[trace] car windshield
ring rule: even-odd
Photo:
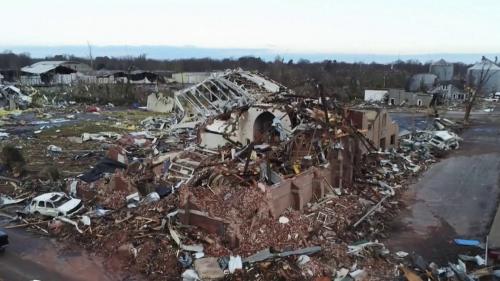
[[[51,201],[55,201],[59,200],[62,196],[59,194],[55,194],[48,200]]]
[[[69,198],[68,198],[64,196],[56,195],[58,196],[56,201],[53,201],[53,203],[55,206],[55,208],[62,206],[64,204],[69,201]]]
[[[434,140],[436,140],[440,142],[441,142],[445,141],[440,137],[438,136],[434,136]]]

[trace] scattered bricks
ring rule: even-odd
[[[117,256],[122,259],[127,260],[132,257],[135,249],[132,243],[125,243],[127,244],[123,244],[117,248]]]
[[[226,233],[226,237],[225,239],[228,245],[229,250],[230,249],[234,249],[239,248],[240,244],[240,241],[244,239],[243,238],[240,232],[240,226],[236,224],[232,223],[228,225]]]
[[[106,154],[106,157],[112,160],[116,161],[125,165],[128,165],[128,160],[125,149],[119,146],[111,146],[108,150]]]
[[[69,181],[68,192],[83,200],[88,208],[101,217],[92,217],[92,226],[80,225],[84,233],[75,232],[74,227],[56,221],[48,224],[49,232],[99,252],[110,260],[114,257],[127,264],[127,270],[145,273],[147,280],[177,280],[182,269],[178,264],[178,244],[189,245],[203,244],[206,258],[195,261],[194,267],[203,281],[225,278],[217,259],[231,255],[250,256],[264,249],[276,252],[321,245],[323,254],[311,257],[306,266],[296,267],[296,258],[279,258],[253,265],[250,270],[225,277],[228,280],[305,280],[328,281],[336,269],[357,264],[359,268],[370,268],[369,280],[390,280],[394,267],[390,260],[374,259],[353,259],[347,255],[347,244],[360,239],[378,238],[382,236],[385,224],[400,205],[396,204],[407,176],[415,174],[415,165],[427,167],[428,162],[416,151],[405,154],[394,152],[368,153],[370,149],[361,133],[359,137],[331,110],[329,121],[324,121],[326,117],[315,102],[289,99],[281,94],[272,94],[264,102],[275,108],[281,107],[287,114],[306,126],[283,135],[283,140],[278,140],[274,130],[278,124],[262,124],[247,131],[230,130],[223,133],[230,139],[239,134],[248,135],[250,140],[262,138],[266,143],[255,143],[245,148],[246,142],[230,143],[216,150],[194,145],[200,140],[200,132],[206,124],[164,131],[165,125],[170,123],[170,117],[161,121],[161,129],[151,117],[150,127],[141,127],[155,138],[154,144],[139,133],[126,135],[109,148],[105,154],[106,158],[128,166],[126,171],[115,172],[112,167],[105,171],[115,173],[91,183],[76,180]],[[134,208],[126,208],[126,196],[138,191],[144,196],[159,187],[166,190],[158,201],[141,204]],[[389,186],[394,187],[395,197],[353,230],[351,226],[390,190],[378,183],[381,179]],[[81,143],[83,151],[93,151],[73,158],[80,168],[91,166],[94,158],[102,158],[93,143]],[[249,108],[242,108],[216,117],[232,126],[226,128],[237,129]],[[33,181],[18,191],[40,191],[39,182]],[[66,141],[63,149],[68,152],[75,149],[76,144]],[[280,224],[277,218],[282,215],[288,219],[286,224]],[[321,129],[325,122],[330,122],[332,130]],[[61,156],[60,165],[68,165],[65,156]],[[177,238],[165,232],[174,228]],[[271,112],[269,108],[261,108],[260,112]],[[232,80],[237,81],[243,78],[237,75]],[[42,145],[44,157],[47,143]],[[178,124],[173,117],[171,125]],[[254,85],[260,92],[263,87]],[[128,157],[138,159],[129,162]]]
[[[100,196],[98,201],[104,208],[117,210],[126,206],[126,199],[125,201],[126,196],[131,194],[123,191],[114,191],[110,193],[106,193],[104,196]]]
[[[117,171],[112,177],[109,184],[109,190],[112,191],[119,191],[131,193],[137,192],[136,188],[132,185],[131,181],[120,171]]]
[[[271,202],[272,207],[271,210],[273,216],[276,217],[282,214],[287,208],[292,207],[297,210],[302,210],[305,204],[315,199],[319,199],[324,196],[325,192],[324,182],[323,178],[320,178],[322,174],[322,170],[329,170],[322,168],[312,168],[292,178],[283,180],[283,181],[268,188],[271,192],[272,201]]]
[[[217,258],[213,257],[208,257],[206,258],[199,259],[194,261],[194,267],[198,274],[201,280],[219,280],[223,278],[224,278],[224,273],[222,269],[220,267]]]
[[[224,237],[226,230],[226,222],[219,218],[213,217],[208,216],[208,214],[195,210],[189,210],[179,209],[179,214],[181,221],[185,224],[189,224],[197,226],[209,233],[213,233],[218,235]]]
[[[118,141],[120,144],[126,147],[147,147],[151,146],[151,141],[148,140],[142,137],[135,137],[131,135],[127,135],[125,136],[124,136],[120,139]]]
[[[325,194],[324,180],[323,179],[318,177],[314,177],[312,180],[313,197],[319,199],[317,198],[322,198]]]
[[[73,193],[72,192],[72,185],[75,186],[76,184],[76,198],[80,198],[84,201],[92,200],[97,194],[97,190],[94,186],[100,186],[104,184],[102,179],[99,180],[93,183],[87,183],[83,181],[79,180],[77,180],[70,182],[69,190],[69,194]]]
[[[95,106],[89,106],[86,108],[86,112],[95,113],[99,112],[102,110],[99,107]]]
[[[157,165],[152,168],[152,169],[155,176],[155,177],[159,178],[163,177],[164,173],[163,165]]]

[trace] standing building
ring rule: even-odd
[[[485,94],[494,93],[500,91],[500,67],[494,62],[484,57],[483,57],[481,61],[468,68],[467,73],[467,83],[469,86],[476,87],[478,86],[479,81],[483,80],[482,93],[480,94]]]
[[[424,107],[428,107],[432,99],[432,94],[428,93],[420,92],[408,92],[403,89],[389,89],[388,94],[388,105],[395,106],[409,106]]]
[[[364,101],[371,102],[383,102],[387,99],[388,91],[389,90],[374,90],[366,89],[364,93]]]
[[[438,79],[437,75],[430,73],[419,73],[421,74],[416,74],[411,77],[408,82],[407,90],[411,92],[417,92],[421,91],[425,92],[435,87],[438,81]]]
[[[429,69],[429,73],[436,75],[438,80],[441,82],[447,82],[452,80],[454,75],[454,67],[452,63],[449,63],[442,59],[435,62],[431,63]]]

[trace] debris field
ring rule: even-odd
[[[313,83],[318,90],[318,97],[303,96],[258,73],[238,69],[229,71],[177,92],[173,97],[156,99],[155,110],[117,108],[112,105],[104,106],[52,103],[22,111],[2,111],[0,137],[2,141],[1,191],[0,211],[10,216],[7,228],[25,228],[38,233],[55,237],[70,247],[82,247],[103,256],[111,263],[118,262],[128,271],[142,275],[151,280],[392,280],[399,278],[410,280],[470,280],[462,264],[437,265],[420,262],[417,255],[389,251],[380,241],[386,238],[387,223],[404,205],[400,197],[411,182],[442,156],[459,147],[460,124],[437,117],[431,130],[412,132],[384,144],[356,122],[353,112],[362,112],[363,118],[371,118],[368,109],[344,104],[323,96],[321,86]],[[30,106],[30,96],[10,88],[1,90],[17,98],[11,100]],[[394,124],[383,119],[378,134]],[[388,114],[382,108],[375,108],[376,117]]]

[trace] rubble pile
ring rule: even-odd
[[[22,109],[27,108],[31,104],[32,100],[31,96],[22,93],[20,89],[14,86],[10,85],[0,85],[0,108],[9,110]]]
[[[435,161],[435,147],[444,150],[458,147],[458,136],[452,135],[457,146],[442,134],[425,138],[416,133],[401,142],[401,149],[394,148],[382,151],[347,118],[347,111],[331,99],[299,96],[277,83],[255,73],[235,69],[176,93],[167,117],[149,117],[136,124],[119,124],[132,130],[119,133],[102,131],[82,134],[78,143],[99,147],[101,152],[90,155],[77,154],[73,161],[94,161],[88,169],[66,180],[62,190],[73,197],[81,199],[86,211],[72,213],[74,208],[69,209],[67,217],[56,214],[49,220],[35,219],[36,208],[28,206],[20,214],[20,224],[73,241],[108,258],[111,264],[116,258],[125,262],[131,270],[144,274],[151,280],[206,280],[385,280],[407,274],[408,270],[397,270],[402,257],[389,252],[379,240],[384,238],[385,224],[402,206],[399,197],[410,181]],[[40,182],[24,181],[12,194],[16,198],[31,198],[40,191]],[[54,145],[46,152],[57,158],[66,149]],[[69,205],[52,196],[48,204]],[[442,120],[439,130],[444,132],[452,125]]]

